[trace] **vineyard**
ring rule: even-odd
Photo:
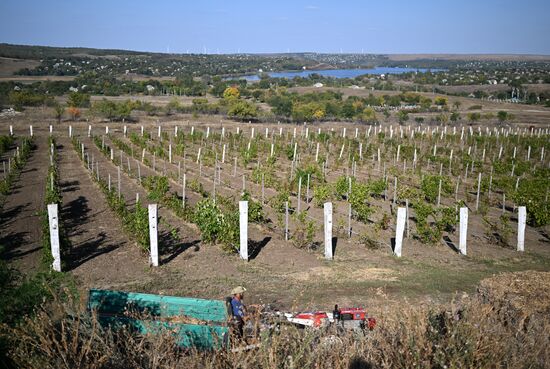
[[[548,270],[550,207],[549,197],[550,171],[548,129],[454,126],[299,125],[175,122],[159,125],[127,125],[121,124],[30,127],[21,123],[2,136],[3,175],[2,180],[3,212],[17,221],[16,197],[33,202],[41,214],[42,254],[39,258],[46,267],[54,263],[46,204],[57,204],[59,215],[59,269],[75,276],[78,288],[101,287],[220,298],[232,284],[247,284],[255,300],[289,306],[298,303],[312,306],[329,305],[334,298],[347,303],[359,303],[369,298],[376,307],[378,296],[438,299],[460,291],[471,291],[480,279],[498,271]],[[151,250],[148,204],[158,204],[158,244]],[[21,175],[22,184],[26,175],[41,186],[43,195],[26,194],[24,185],[12,193],[14,180]],[[243,258],[239,201],[248,201],[246,252]],[[331,203],[332,233],[326,241],[326,203]],[[39,253],[22,250],[18,261],[25,265]],[[518,209],[526,208],[526,227],[521,231]],[[29,157],[36,159],[32,173],[22,171]],[[2,242],[16,234],[6,228]],[[397,224],[400,212],[405,217],[401,230]],[[467,212],[466,229],[461,225],[462,213]]]

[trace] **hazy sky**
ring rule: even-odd
[[[355,1],[289,0],[268,1],[236,0],[232,1],[168,0],[145,1],[141,0],[56,0],[0,0],[0,42],[57,46],[73,46],[126,49],[150,51],[229,53],[239,52],[294,52],[299,51],[389,53],[519,53],[550,54],[550,0],[416,0]]]

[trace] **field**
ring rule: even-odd
[[[548,128],[441,126],[372,126],[332,123],[302,125],[252,124],[185,116],[169,117],[159,123],[148,117],[137,124],[40,121],[42,109],[29,109],[22,115],[3,122],[3,136],[12,124],[16,140],[2,156],[3,161],[14,154],[16,146],[27,136],[32,121],[35,147],[12,190],[3,198],[1,243],[6,247],[2,256],[23,271],[32,272],[43,258],[40,218],[34,215],[43,209],[51,176],[50,145],[54,143],[55,191],[59,191],[60,220],[68,242],[62,242],[62,268],[75,277],[79,291],[94,287],[220,299],[236,284],[248,287],[247,302],[269,304],[282,309],[329,308],[334,304],[367,306],[374,316],[406,301],[418,303],[443,303],[457,294],[474,292],[480,280],[500,272],[529,270],[550,271],[550,257],[548,219]],[[151,267],[148,260],[147,223],[138,223],[145,204],[159,203],[160,267]],[[249,213],[249,262],[238,258],[238,208],[244,187],[255,207],[254,220]],[[334,204],[334,260],[324,260],[322,203],[329,201]],[[410,206],[401,259],[392,253],[397,207]],[[466,256],[458,252],[458,224],[456,210],[460,205],[470,208]],[[525,252],[516,252],[517,206],[527,205],[528,223],[525,234]],[[212,223],[206,211],[197,216],[199,203],[224,216],[227,223]],[[289,201],[289,241],[285,240],[284,201]],[[186,175],[185,209],[182,205],[182,179]],[[53,124],[53,143],[49,137],[49,124]],[[479,203],[476,197],[481,174]]]

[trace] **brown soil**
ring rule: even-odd
[[[5,248],[4,252],[1,257],[23,272],[30,273],[36,270],[39,265],[42,255],[42,246],[41,239],[42,235],[40,213],[44,208],[45,183],[48,166],[48,155],[44,154],[48,149],[47,139],[44,135],[35,138],[36,149],[31,155],[22,171],[11,192],[7,197],[1,210],[0,223],[0,242]]]
[[[24,59],[20,59],[0,57],[0,77],[8,77],[13,76],[14,73],[23,68],[27,68],[32,69],[41,64],[37,60]]]
[[[101,191],[92,181],[89,175],[72,148],[68,138],[62,138],[57,141],[59,156],[58,166],[60,177],[60,187],[62,191],[63,207],[60,216],[67,231],[72,246],[67,266],[82,284],[90,287],[99,286],[114,286],[129,279],[139,278],[144,268],[144,259],[133,242],[129,241],[125,233],[121,232],[122,226],[121,222],[109,208]]]
[[[491,274],[511,270],[548,270],[550,251],[544,229],[526,228],[526,252],[522,255],[513,250],[488,243],[481,217],[471,212],[467,257],[460,256],[446,243],[428,246],[413,239],[405,239],[402,259],[393,258],[389,245],[373,251],[367,249],[355,234],[351,239],[335,233],[338,239],[334,262],[323,261],[321,250],[314,251],[298,250],[282,239],[281,233],[262,226],[250,225],[251,241],[261,242],[268,238],[252,260],[245,262],[236,256],[224,254],[218,246],[203,243],[195,226],[183,222],[168,210],[161,207],[158,212],[164,220],[160,226],[160,233],[165,236],[160,268],[150,268],[147,255],[141,254],[138,248],[123,231],[121,225],[106,207],[102,192],[89,180],[89,174],[80,162],[67,137],[68,123],[54,128],[60,139],[60,172],[64,189],[64,219],[79,219],[68,226],[75,251],[75,265],[83,261],[72,270],[82,289],[97,287],[206,298],[223,298],[234,285],[245,285],[249,291],[247,297],[253,302],[270,303],[282,308],[297,307],[301,309],[308,307],[329,308],[335,301],[343,305],[367,305],[376,312],[385,310],[385,303],[405,300],[434,302],[447,299],[457,291],[473,292],[478,282]],[[73,131],[85,144],[87,153],[98,162],[102,179],[110,174],[115,187],[117,174],[116,166],[100,152],[86,135],[87,122],[72,123]],[[40,110],[29,110],[13,122],[16,133],[27,134],[29,122],[33,124],[36,133],[44,143],[50,122],[40,119]],[[132,177],[122,172],[121,190],[129,205],[133,207],[136,192],[147,205],[146,194],[136,178],[136,161],[130,159]],[[216,188],[219,194],[238,196],[241,178],[232,178],[232,163],[223,166],[222,182],[227,185]],[[159,117],[166,131],[173,131],[174,123],[187,132],[191,129],[182,121],[185,117]],[[192,121],[196,129],[219,129],[218,117],[207,117],[200,122]],[[208,192],[212,189],[212,167],[204,167],[201,181]],[[388,245],[393,233],[391,229],[373,234]],[[224,121],[225,129],[234,131],[238,125],[248,133],[251,126]],[[112,123],[109,128],[113,135],[122,139],[122,124]],[[191,179],[198,174],[198,165],[188,158],[188,172]],[[389,212],[389,200],[377,199],[373,205]],[[155,130],[157,118],[143,118],[147,130]],[[260,197],[260,187],[247,181],[247,186],[256,198]],[[179,241],[174,243],[167,237],[172,227],[176,229]],[[104,133],[104,124],[94,123],[94,135]],[[171,182],[171,191],[181,194],[180,183]],[[177,173],[177,165],[167,163],[167,172]],[[187,191],[190,203],[198,201],[198,195]],[[152,170],[142,165],[142,176],[154,174]],[[164,172],[164,161],[157,160],[157,172]],[[312,216],[320,218],[320,210],[311,206]],[[380,175],[374,168],[364,169],[375,177]],[[22,183],[31,185],[36,178],[26,177]],[[32,192],[42,195],[44,183]],[[256,125],[258,135],[268,125],[263,125]],[[450,235],[451,243],[457,243],[457,233]],[[132,131],[139,131],[139,125],[128,125]],[[341,173],[328,173],[332,181]],[[344,124],[325,124],[336,129]],[[269,189],[266,198],[275,194],[274,189]],[[191,152],[196,152],[197,146],[190,145]],[[253,165],[248,169],[238,168],[249,174]],[[355,126],[347,125],[350,133]],[[146,156],[152,163],[152,157],[147,152]],[[285,130],[292,130],[292,126],[284,126]],[[278,175],[284,176],[286,172],[282,170]],[[126,167],[126,154],[122,161]],[[315,239],[321,240],[319,231]],[[20,225],[14,229],[25,229]],[[112,144],[107,137],[106,144]]]

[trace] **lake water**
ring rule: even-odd
[[[266,73],[271,77],[276,78],[283,78],[306,77],[310,76],[312,74],[318,74],[326,77],[343,78],[354,78],[361,75],[368,74],[376,75],[389,74],[398,74],[410,72],[427,72],[429,69],[417,68],[389,67],[375,67],[377,68],[365,69],[343,69],[321,70],[285,71],[287,72],[270,72]],[[250,81],[256,81],[260,80],[260,75],[246,75],[239,77]],[[430,69],[432,72],[442,71],[442,69]]]

